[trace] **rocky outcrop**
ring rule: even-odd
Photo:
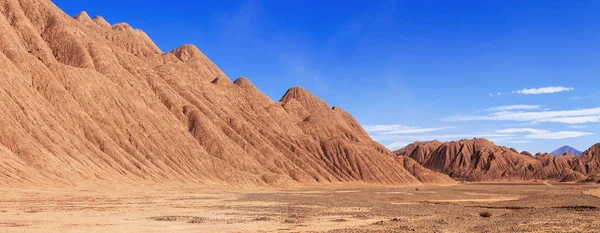
[[[498,146],[486,139],[473,139],[442,143],[438,141],[424,142],[415,142],[400,150],[394,151],[396,155],[409,157],[429,169],[447,174],[456,180],[477,181],[531,180],[541,179],[565,182],[574,182],[586,180],[590,182],[598,182],[597,176],[600,172],[600,162],[599,158],[600,144],[595,145],[580,156],[574,156],[567,152],[560,156],[538,153],[533,157],[528,151],[519,153],[515,149]]]

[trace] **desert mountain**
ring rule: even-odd
[[[547,153],[543,154],[539,153],[534,156],[527,152],[520,153],[514,149],[495,145],[494,143],[484,139],[475,139],[441,143],[440,141],[416,142],[395,152],[396,155],[410,157],[420,164],[429,169],[447,174],[453,178],[459,180],[476,181],[519,180],[545,179],[569,182],[587,180],[598,182],[595,177],[600,173],[600,144],[595,145],[580,156],[575,156],[567,152],[557,157]]]
[[[437,141],[427,142],[418,142],[395,152],[397,155],[410,157],[420,164],[429,169],[447,174],[456,180],[479,181],[529,179],[534,179],[535,175],[535,171],[541,167],[535,158],[522,155],[512,149],[497,146],[485,139],[478,138],[478,139],[449,142],[442,143]]]
[[[557,149],[550,153],[550,154],[555,156],[562,155],[566,153],[569,153],[575,156],[578,156],[584,153],[572,147],[568,146],[564,146]]]
[[[587,176],[585,181],[589,182],[591,181],[600,183],[600,143],[597,143],[581,154],[581,155],[574,158],[572,164],[572,169],[577,172],[579,172]]]
[[[262,93],[246,78],[239,78],[233,82],[194,45],[184,45],[170,52],[162,52],[145,33],[124,23],[110,24],[100,16],[92,18],[83,11],[73,19],[48,0],[3,0],[0,9],[0,100],[3,109],[0,113],[0,185],[44,184],[49,185],[113,182],[135,183],[184,182],[212,185],[253,186],[285,186],[312,183],[347,182],[363,182],[400,185],[427,183],[453,183],[448,176],[433,172],[406,158],[398,158],[383,146],[373,141],[351,115],[338,107],[333,108],[303,88],[297,87],[289,89],[279,102],[275,102]]]

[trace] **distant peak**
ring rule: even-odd
[[[329,109],[329,106],[322,100],[303,88],[298,86],[296,86],[287,90],[287,91],[281,99],[280,102],[286,103],[292,99],[294,99],[301,103],[305,108],[310,109],[321,108],[323,107]]]
[[[110,28],[111,26],[103,17],[98,15],[93,18],[93,22],[94,22],[98,25],[102,27]]]
[[[245,88],[255,88],[255,87],[247,78],[243,77],[240,77],[234,81],[234,84],[240,87]]]
[[[203,56],[202,52],[195,46],[191,44],[185,44],[169,52],[170,53],[171,53],[181,60],[185,62],[194,59],[198,58],[202,58]]]
[[[211,83],[215,84],[219,86],[224,86],[228,84],[229,83],[231,83],[230,80],[221,76],[219,76],[215,78]]]
[[[550,153],[551,154],[554,156],[557,156],[562,155],[568,152],[569,153],[575,156],[581,155],[582,153],[582,152],[570,146],[566,145],[557,149]]]
[[[317,110],[329,109],[329,105],[311,93],[307,90],[301,87],[296,86],[289,89],[287,91],[283,96],[279,102],[287,103],[289,101],[293,99],[297,100],[305,108],[311,112]]]
[[[129,25],[127,23],[121,22],[123,23],[119,23],[115,24],[111,27],[113,30],[120,31],[133,31],[133,28]]]
[[[84,22],[92,22],[92,20],[89,15],[85,11],[81,11],[81,12],[77,14],[74,18],[74,19]]]

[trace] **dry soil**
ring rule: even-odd
[[[596,232],[600,227],[600,202],[598,185],[562,184],[532,183],[465,183],[453,186],[428,186],[395,188],[354,185],[333,185],[294,190],[248,191],[237,191],[175,186],[149,187],[129,187],[53,189],[0,189],[0,232],[261,232],[490,232]],[[485,218],[479,215],[483,212],[489,212],[493,216]]]

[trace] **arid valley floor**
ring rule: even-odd
[[[210,190],[178,186],[149,189],[145,188],[119,187],[96,189],[2,189],[0,193],[0,232],[260,232],[477,232],[593,232],[600,229],[600,186],[595,185],[532,182],[528,183],[465,183],[453,186],[385,187],[351,186],[345,185],[281,191],[240,191]],[[493,216],[485,218],[479,215],[483,212],[489,212]]]

